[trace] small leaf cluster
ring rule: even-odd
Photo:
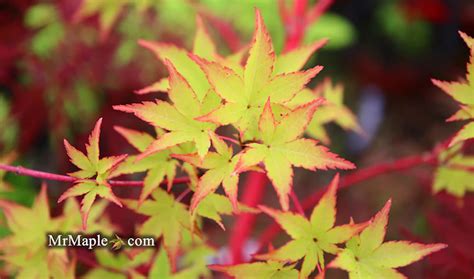
[[[118,110],[129,113],[164,131],[136,158],[141,161],[156,153],[167,152],[173,148],[178,148],[187,143],[188,153],[171,151],[172,156],[204,171],[196,186],[191,209],[196,208],[203,198],[212,193],[222,184],[235,209],[237,209],[237,192],[239,175],[243,172],[260,168],[266,172],[279,196],[282,209],[288,210],[289,203],[288,196],[292,186],[293,167],[302,167],[310,170],[323,169],[352,169],[354,165],[332,153],[313,139],[301,138],[309,123],[313,120],[316,109],[324,103],[320,96],[303,90],[310,80],[323,69],[319,66],[305,71],[300,70],[312,53],[323,45],[324,41],[276,56],[268,33],[259,12],[257,10],[255,33],[250,47],[235,54],[225,57],[218,54],[215,46],[200,20],[192,52],[162,43],[142,41],[142,45],[151,50],[168,68],[169,76],[138,92],[142,94],[160,90],[166,91],[168,100],[113,106]],[[234,127],[237,137],[233,141],[239,143],[237,153],[216,134],[216,129],[223,126]],[[215,152],[210,151],[212,145]]]
[[[437,192],[444,190],[450,194],[460,198],[464,197],[465,193],[474,191],[474,175],[472,170],[474,169],[474,156],[470,155],[464,154],[463,147],[465,143],[474,139],[474,60],[474,39],[463,32],[458,32],[469,49],[470,60],[467,66],[467,72],[465,78],[456,82],[449,82],[433,79],[432,82],[452,98],[459,104],[459,110],[446,121],[463,121],[468,122],[463,127],[450,141],[448,148],[439,153],[438,159],[439,166],[435,173],[433,191]]]
[[[335,255],[334,259],[329,263],[328,267],[342,269],[348,272],[350,278],[376,279],[381,278],[407,278],[393,268],[405,266],[417,261],[427,255],[447,247],[443,244],[436,244],[426,245],[404,241],[395,241],[383,242],[385,237],[391,201],[387,202],[385,206],[377,215],[367,222],[356,224],[352,220],[347,224],[335,226],[336,220],[336,193],[339,180],[338,174],[332,181],[325,193],[313,210],[308,221],[303,215],[288,212],[284,212],[261,206],[262,211],[272,217],[292,239],[281,247],[266,254],[259,254],[254,258],[267,261],[229,266],[212,266],[215,270],[224,272],[237,278],[309,278],[316,268],[320,271],[317,278],[324,278],[325,270],[325,253]],[[299,271],[295,267],[299,260],[303,260]],[[345,249],[339,246],[345,243]]]

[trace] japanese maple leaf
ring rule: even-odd
[[[297,279],[299,275],[298,276],[298,271],[294,269],[294,265],[286,265],[285,263],[274,261],[269,261],[267,262],[259,262],[225,266],[223,265],[213,265],[209,267],[213,270],[223,272],[238,279],[245,279],[249,278],[260,279]]]
[[[403,274],[399,273],[395,268],[402,267],[417,261],[428,255],[446,247],[446,244],[436,244],[426,245],[404,241],[395,241],[383,242],[386,233],[386,229],[391,202],[390,199],[381,211],[377,214],[369,225],[357,236],[348,241],[344,250],[340,252],[334,260],[329,265],[329,267],[342,269],[348,272],[350,278],[378,279],[381,278],[406,278]]]
[[[104,214],[105,210],[109,203],[105,200],[100,200],[94,203],[94,207],[91,207],[88,217],[88,223],[87,230],[84,231],[82,228],[82,222],[81,217],[80,204],[74,199],[67,199],[63,207],[63,212],[59,229],[59,231],[70,233],[94,233],[99,231],[102,233],[110,235],[119,230],[119,229],[116,225],[112,224],[108,217]]]
[[[307,278],[318,265],[324,267],[324,253],[337,254],[339,250],[337,244],[344,243],[364,228],[367,224],[350,224],[335,226],[336,210],[336,194],[339,177],[337,174],[329,186],[328,189],[319,202],[314,208],[309,221],[304,216],[289,212],[282,212],[262,206],[262,210],[276,220],[276,221],[293,239],[282,247],[267,254],[257,255],[256,258],[260,259],[284,261],[294,262],[300,259],[304,258],[301,270],[301,274],[302,278]]]
[[[159,60],[165,63],[166,59],[170,61],[189,83],[199,100],[202,100],[211,88],[211,87],[204,73],[194,61],[189,56],[189,52],[176,46],[164,43],[140,40],[139,44],[153,52]],[[227,57],[223,57],[218,54],[216,46],[208,32],[201,18],[197,17],[195,34],[192,52],[200,57],[210,61],[217,61],[223,65],[232,69],[237,72],[243,72],[243,68],[240,63],[244,54],[246,49],[235,53]],[[139,94],[145,94],[153,92],[166,92],[169,88],[168,78],[166,77],[136,92]],[[284,65],[290,63],[283,63]]]
[[[292,189],[293,166],[300,167],[311,170],[320,169],[324,170],[333,168],[346,169],[350,169],[355,167],[353,164],[328,151],[325,147],[318,145],[317,141],[298,137],[303,133],[315,110],[320,104],[322,100],[317,100],[306,105],[299,107],[282,117],[281,122],[276,122],[269,101],[266,105],[258,123],[260,134],[261,132],[262,143],[250,143],[242,155],[236,168],[236,172],[240,172],[245,170],[249,167],[263,162],[267,174],[278,194],[283,210],[288,210],[289,204],[288,195]]]
[[[194,210],[193,218],[195,215],[203,217],[208,218],[214,221],[224,230],[226,230],[222,222],[221,215],[231,215],[237,213],[258,213],[258,210],[240,203],[237,203],[237,205],[233,205],[229,199],[225,196],[220,194],[210,193],[201,200]]]
[[[141,204],[151,193],[155,189],[162,183],[166,175],[168,183],[167,182],[168,191],[171,190],[172,183],[176,175],[176,168],[179,162],[170,156],[171,152],[170,150],[163,150],[163,151],[155,153],[141,160],[137,161],[137,156],[130,156],[114,171],[113,176],[142,172],[146,171],[147,173],[144,179],[144,185],[140,194],[139,201]],[[149,134],[117,126],[114,129],[121,134],[126,140],[140,152],[144,152],[153,142],[155,139]]]
[[[470,49],[470,61],[467,65],[467,72],[465,81],[455,82],[446,82],[433,79],[432,82],[444,91],[454,99],[460,103],[460,110],[447,120],[449,121],[460,120],[469,120],[470,122],[463,127],[452,140],[450,144],[452,146],[457,143],[474,138],[474,113],[474,39],[462,32],[459,32],[465,42]]]
[[[4,200],[0,200],[0,206],[6,218],[6,224],[10,232],[10,234],[0,240],[1,260],[6,263],[1,269],[6,269],[16,272],[16,278],[74,278],[74,262],[68,258],[65,248],[49,249],[45,244],[47,241],[47,233],[60,231],[62,220],[62,216],[51,219],[46,189],[46,185],[43,185],[31,208],[29,208]]]
[[[271,39],[267,31],[259,11],[256,9],[256,28],[243,73],[239,73],[220,63],[208,61],[196,55],[191,55],[192,60],[196,61],[205,73],[213,89],[225,100],[225,104],[210,113],[199,118],[200,120],[213,122],[222,125],[233,124],[247,140],[256,137],[257,127],[255,120],[261,113],[266,102],[269,98],[272,104],[283,106],[284,103],[292,99],[315,75],[321,71],[322,67],[318,66],[306,71],[274,74],[275,58]]]
[[[291,107],[295,107],[313,101],[318,98],[324,98],[325,102],[315,112],[312,119],[307,128],[306,132],[313,137],[320,140],[325,144],[330,144],[330,139],[325,129],[324,125],[333,122],[345,129],[354,131],[358,133],[362,133],[362,129],[359,125],[355,116],[343,103],[343,96],[344,90],[341,84],[333,85],[330,79],[325,79],[322,84],[318,86],[313,90],[305,89],[301,91],[287,105]]]
[[[154,279],[152,278],[169,279],[181,279],[198,278],[202,278],[202,270],[205,269],[208,271],[205,264],[203,265],[194,265],[188,266],[174,273],[173,272],[165,249],[160,249],[152,265],[149,273],[147,278]],[[207,256],[210,256],[208,251],[202,249],[199,251],[190,251],[190,253],[195,252],[201,257],[201,260]],[[208,274],[205,278],[209,278]],[[187,254],[185,257],[190,255]]]
[[[202,159],[196,154],[175,154],[174,157],[206,170],[206,172],[200,178],[195,191],[190,207],[191,211],[195,209],[201,200],[210,194],[215,192],[219,185],[222,185],[227,195],[231,201],[235,209],[237,209],[237,191],[239,176],[234,171],[238,161],[238,156],[233,156],[233,148],[229,146],[212,131],[209,135],[216,152],[210,152]]]
[[[474,172],[471,170],[474,169],[474,155],[465,155],[462,151],[462,144],[457,144],[445,150],[439,154],[438,159],[439,162],[438,167],[435,172],[433,186],[433,192],[436,193],[442,190],[446,190],[446,192],[459,198],[464,197],[465,193],[474,191]]]
[[[131,278],[135,279],[144,278],[141,273],[137,271],[139,267],[147,264],[152,261],[153,255],[153,249],[142,249],[140,252],[137,248],[128,249],[120,253],[114,253],[107,249],[95,249],[94,253],[98,263],[97,266],[88,271],[83,278],[88,279],[111,278],[116,279],[124,279]]]
[[[97,196],[104,198],[122,207],[121,203],[112,191],[110,186],[107,181],[113,171],[128,155],[99,158],[99,138],[102,120],[101,117],[97,122],[89,138],[89,143],[86,144],[87,156],[83,153],[75,148],[65,139],[64,143],[66,150],[71,162],[81,170],[68,174],[79,179],[76,183],[59,197],[58,204],[67,198],[84,195],[81,208],[83,228],[85,231],[87,227],[87,218],[92,205]]]
[[[176,258],[184,230],[192,230],[191,216],[185,205],[175,200],[173,196],[160,188],[156,188],[151,194],[153,200],[147,199],[139,206],[137,200],[124,200],[125,205],[129,208],[143,215],[150,216],[140,227],[138,231],[140,235],[148,235],[156,237],[162,237],[163,244],[169,255],[172,266],[175,266],[176,262]]]
[[[120,14],[123,7],[126,3],[126,1],[112,1],[108,0],[102,1],[93,1],[87,0],[83,1],[79,8],[74,17],[76,21],[94,14],[98,14],[99,18],[99,22],[101,31],[101,35],[104,39],[109,32],[112,26]]]
[[[204,114],[214,105],[215,101],[212,97],[199,99],[195,92],[184,78],[168,60],[166,63],[170,75],[169,80],[170,89],[168,95],[172,103],[159,100],[152,102],[146,102],[135,104],[114,106],[114,109],[121,111],[135,114],[139,118],[153,125],[169,131],[170,132],[164,134],[150,145],[139,158],[143,158],[154,153],[185,142],[193,142],[200,157],[204,157],[207,153],[210,146],[210,141],[209,132],[216,128],[216,124],[199,121],[194,119]]]

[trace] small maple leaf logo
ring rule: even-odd
[[[112,243],[113,243],[113,244],[111,248],[113,250],[118,250],[122,248],[125,244],[125,243],[116,233],[115,235],[116,239],[114,239],[110,242]]]

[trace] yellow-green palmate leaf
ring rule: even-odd
[[[239,157],[233,155],[233,148],[225,143],[219,136],[212,132],[210,135],[215,152],[210,152],[202,159],[196,154],[173,154],[174,157],[207,171],[199,178],[191,203],[190,209],[194,216],[197,215],[212,219],[218,223],[220,227],[224,229],[220,215],[222,214],[229,215],[235,212],[245,211],[255,213],[256,210],[237,203],[237,194],[239,178],[239,174],[235,173],[234,171],[238,161]],[[221,195],[214,193],[221,183],[228,198],[228,199]]]
[[[348,272],[351,279],[360,279],[358,278],[371,279],[387,278],[400,279],[407,278],[395,269],[396,268],[405,266],[417,261],[430,254],[445,248],[445,244],[433,244],[427,245],[403,241],[395,241],[383,242],[385,237],[388,218],[391,202],[389,200],[381,211],[376,215],[368,226],[357,236],[348,241],[344,250],[340,252],[334,260],[329,265],[329,267],[342,269]]]
[[[271,261],[265,262],[258,262],[242,264],[225,266],[221,265],[213,265],[209,267],[212,269],[221,272],[223,272],[237,279],[295,279],[299,278],[298,270],[294,269],[294,265],[287,265],[283,262]]]
[[[59,203],[68,198],[84,195],[81,204],[81,209],[83,228],[85,231],[87,227],[87,221],[88,215],[93,203],[97,196],[104,198],[122,207],[122,204],[112,191],[111,187],[107,182],[107,180],[115,169],[128,155],[99,158],[99,139],[102,119],[99,119],[96,124],[89,138],[89,142],[86,146],[87,155],[73,147],[67,140],[63,140],[66,150],[71,162],[81,170],[68,174],[74,177],[78,178],[77,182],[70,188],[62,194],[58,200]]]
[[[294,99],[290,101],[287,105],[291,107],[295,107],[312,101],[316,98],[323,98],[327,101],[319,107],[307,128],[306,132],[313,137],[320,140],[326,144],[330,144],[330,139],[325,129],[324,125],[332,122],[347,130],[351,130],[362,134],[362,130],[359,125],[355,116],[343,103],[343,97],[344,89],[341,84],[333,84],[330,79],[326,78],[323,82],[313,90],[307,89],[300,91]]]
[[[209,133],[215,129],[216,125],[212,123],[208,123],[196,120],[196,118],[206,113],[212,107],[216,100],[212,95],[212,91],[201,99],[197,96],[195,92],[184,78],[168,60],[166,63],[170,74],[169,81],[170,88],[168,93],[171,103],[159,100],[152,102],[146,102],[135,104],[114,106],[114,109],[134,114],[139,118],[147,122],[152,125],[169,131],[152,143],[148,147],[138,158],[141,159],[154,153],[185,142],[193,142],[200,157],[203,158],[207,153],[210,146],[210,140]]]
[[[148,1],[119,0],[85,0],[81,2],[81,3],[79,8],[74,16],[74,20],[82,20],[82,19],[90,16],[97,15],[98,17],[101,34],[103,40],[109,33],[122,12],[127,8],[127,10],[135,9],[139,12],[144,12],[152,4]]]
[[[148,276],[149,279],[157,278],[164,279],[197,279],[201,278],[201,272],[200,267],[196,266],[191,266],[174,273],[172,272],[172,268],[169,261],[166,250],[164,249],[160,249],[151,267],[150,272]],[[205,250],[203,254],[197,254],[200,256],[204,257],[209,255]],[[189,252],[192,253],[192,251]]]
[[[465,155],[462,151],[462,144],[457,144],[441,152],[438,157],[438,167],[435,172],[433,186],[433,192],[436,193],[443,190],[452,195],[461,198],[468,192],[474,191],[474,155]]]
[[[237,190],[239,179],[239,175],[234,172],[236,166],[238,161],[238,156],[233,156],[233,148],[229,146],[221,139],[214,132],[209,133],[213,145],[216,151],[214,152],[209,152],[205,157],[201,159],[198,154],[175,154],[174,157],[198,167],[207,171],[200,178],[191,203],[190,208],[193,212],[201,200],[210,194],[215,192],[219,185],[222,185],[227,195],[231,201],[235,209],[237,209]]]
[[[172,184],[176,174],[176,169],[179,162],[171,157],[171,150],[167,149],[153,154],[141,160],[137,161],[137,156],[130,156],[114,171],[113,176],[143,172],[147,171],[147,173],[144,179],[144,185],[140,194],[139,201],[141,203],[149,196],[152,191],[158,187],[163,181],[166,176],[168,184],[167,185],[168,191],[171,190]],[[126,140],[140,152],[143,152],[152,144],[155,139],[150,135],[146,133],[117,126],[114,129],[121,134]]]
[[[446,82],[433,79],[433,83],[444,91],[460,104],[460,110],[454,114],[451,118],[447,119],[450,121],[459,120],[469,120],[470,122],[463,127],[452,140],[450,144],[452,146],[463,141],[474,138],[474,61],[474,39],[462,32],[459,32],[461,36],[469,48],[470,50],[470,61],[467,65],[467,73],[464,81],[454,82]]]
[[[210,193],[201,200],[194,210],[193,217],[198,216],[208,218],[214,220],[224,231],[225,228],[222,222],[221,215],[231,215],[237,213],[256,213],[260,212],[256,209],[252,208],[240,203],[237,203],[237,209],[226,196],[214,193]]]
[[[336,194],[339,177],[337,174],[318,204],[314,208],[309,220],[304,216],[289,212],[282,212],[261,206],[262,211],[271,216],[290,236],[292,240],[280,248],[267,254],[257,255],[256,258],[260,259],[271,260],[295,262],[304,258],[301,270],[301,274],[302,278],[307,278],[314,270],[318,266],[324,268],[324,253],[337,254],[340,249],[337,244],[344,243],[364,228],[368,224],[355,224],[351,223],[345,225],[335,226],[336,214]]]
[[[142,249],[141,251],[137,248],[133,249],[128,249],[122,250],[118,253],[114,253],[107,249],[95,249],[94,252],[99,266],[88,271],[88,273],[82,278],[89,279],[100,279],[104,278],[123,279],[134,278],[132,279],[145,278],[136,269],[141,266],[151,262],[153,255],[153,249]]]
[[[129,208],[140,214],[150,216],[139,228],[138,232],[140,235],[147,236],[162,237],[162,241],[170,259],[172,266],[176,266],[176,258],[184,231],[192,231],[191,216],[189,212],[184,204],[176,201],[173,196],[160,188],[157,188],[151,193],[152,199],[146,199],[140,206],[137,200],[123,200],[125,205]]]
[[[336,168],[341,169],[349,169],[354,168],[353,164],[328,151],[326,147],[320,146],[317,141],[310,139],[300,138],[300,135],[304,132],[316,109],[321,104],[321,100],[317,100],[295,109],[282,117],[280,122],[275,121],[270,102],[267,103],[258,123],[261,139],[261,143],[249,143],[241,156],[236,168],[237,173],[244,171],[251,167],[263,162],[267,174],[278,194],[283,210],[288,210],[289,204],[288,196],[292,188],[293,170],[293,166],[300,167],[311,170],[321,169],[323,170]]]
[[[6,264],[1,267],[17,278],[25,279],[34,278],[48,279],[49,278],[74,278],[75,263],[67,255],[65,248],[60,248],[50,249],[46,246],[47,240],[47,233],[60,231],[64,217],[51,218],[50,213],[46,189],[46,185],[43,185],[31,208],[24,207],[8,201],[0,200],[0,207],[5,215],[6,219],[6,224],[10,232],[10,234],[0,240],[0,249],[2,252],[0,259]]]
[[[176,46],[164,43],[140,40],[139,43],[153,52],[164,64],[167,59],[174,65],[179,73],[187,80],[194,91],[198,99],[201,100],[208,94],[211,87],[204,73],[194,61],[189,57],[189,53],[185,50]],[[243,72],[243,68],[240,63],[245,52],[240,51],[227,57],[223,57],[217,53],[216,46],[205,27],[203,20],[198,16],[196,22],[196,31],[192,53],[210,61],[217,61],[239,73]],[[164,78],[151,85],[137,91],[138,94],[145,94],[153,92],[167,92],[169,88],[168,78]]]
[[[100,231],[101,233],[109,235],[116,232],[120,229],[113,224],[109,220],[104,214],[106,207],[110,204],[105,200],[100,200],[94,203],[94,207],[92,207],[89,213],[88,218],[88,225],[85,231],[82,228],[82,222],[81,217],[80,204],[74,199],[66,199],[63,209],[63,216],[66,216],[62,219],[59,230],[64,232],[71,233],[71,232],[78,233],[87,233],[85,234],[94,233]]]
[[[224,104],[210,113],[199,118],[199,120],[213,122],[222,125],[233,124],[245,139],[252,139],[256,137],[257,131],[257,125],[254,120],[260,115],[267,100],[284,111],[284,103],[292,99],[315,75],[321,71],[322,67],[318,66],[306,71],[274,74],[276,60],[272,42],[260,14],[257,9],[256,14],[256,28],[253,39],[243,73],[239,73],[221,63],[208,61],[196,55],[191,55],[192,59],[197,63],[206,74],[207,78],[215,91],[225,100]]]

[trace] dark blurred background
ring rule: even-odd
[[[61,140],[66,137],[77,146],[82,146],[98,117],[104,117],[101,148],[104,155],[119,154],[132,150],[113,129],[113,125],[149,129],[131,117],[111,110],[113,105],[155,98],[160,95],[137,96],[133,91],[151,84],[167,74],[164,66],[147,51],[139,47],[136,42],[140,38],[170,42],[190,49],[194,34],[196,13],[201,15],[223,54],[235,51],[249,41],[253,30],[254,6],[259,7],[273,38],[277,52],[282,52],[285,32],[276,1],[264,0],[234,1],[215,0],[95,1],[62,1],[0,0],[0,162],[21,165],[45,171],[64,173],[71,170]],[[336,0],[327,12],[307,28],[303,42],[309,43],[328,36],[331,42],[306,65],[324,64],[325,70],[312,82],[316,85],[326,76],[345,86],[345,103],[357,116],[366,134],[362,136],[346,132],[334,125],[328,125],[332,149],[355,163],[360,168],[427,151],[462,127],[457,123],[445,123],[445,119],[456,111],[457,104],[432,84],[430,79],[457,80],[465,74],[469,52],[458,33],[458,29],[474,36],[474,0]],[[338,220],[345,221],[351,216],[357,216],[356,221],[368,219],[392,196],[393,204],[388,237],[448,243],[451,248],[430,258],[428,262],[407,270],[417,278],[472,278],[474,274],[474,233],[472,196],[466,198],[462,208],[451,197],[431,195],[432,167],[423,167],[406,173],[385,175],[340,192]],[[0,183],[0,195],[29,205],[39,185],[39,181],[9,174],[5,179],[14,189],[6,192]],[[303,197],[326,184],[334,173],[297,171],[295,181],[297,195]],[[50,196],[57,197],[68,185],[51,183]],[[274,191],[269,191],[266,203],[277,204]],[[257,225],[257,232],[268,224],[264,220]]]

